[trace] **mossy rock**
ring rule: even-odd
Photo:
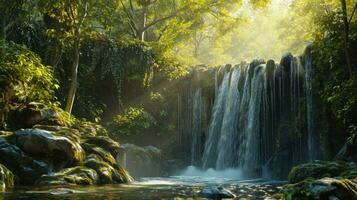
[[[69,128],[68,127],[60,126],[42,125],[35,125],[33,128],[45,130],[50,131],[53,135],[58,136],[66,137],[72,141],[74,141],[78,143],[80,143],[81,136],[78,130]]]
[[[87,154],[95,154],[101,157],[102,160],[110,164],[111,165],[116,165],[116,161],[114,157],[108,152],[103,149],[103,148],[90,144],[83,144],[83,148],[84,148]]]
[[[290,172],[288,178],[289,183],[297,183],[306,179],[307,178],[311,177],[315,179],[317,179],[325,177],[333,177],[345,175],[350,177],[353,174],[351,173],[357,171],[357,165],[353,163],[349,163],[341,161],[331,162],[333,161],[315,161],[313,162],[299,165],[293,168]]]
[[[9,119],[9,126],[15,129],[26,128],[31,128],[35,125],[37,124],[52,125],[61,125],[61,126],[65,125],[65,120],[61,118],[61,116],[56,110],[52,109],[41,103],[36,102],[32,102],[30,103],[22,106],[10,112],[8,117]]]
[[[91,185],[96,184],[98,180],[98,176],[96,171],[92,169],[82,166],[76,166],[76,167],[64,169],[58,172],[51,175],[44,175],[39,179],[36,182],[37,185]]]
[[[4,166],[5,165],[0,164],[0,192],[4,192],[6,189],[7,188],[13,188],[14,186],[14,174],[8,169]]]
[[[109,152],[115,157],[117,153],[118,153],[120,148],[120,144],[112,139],[106,136],[98,136],[96,137],[86,137],[83,141],[83,143],[90,144],[92,144],[100,147]]]
[[[85,166],[95,170],[97,172],[98,176],[98,183],[101,184],[125,183],[131,182],[133,180],[130,176],[124,169],[117,165],[112,166],[108,163],[104,161],[102,157],[96,154],[89,154],[86,159],[84,163]]]
[[[76,129],[79,131],[82,136],[108,136],[107,130],[103,127],[101,125],[86,121],[80,120],[77,119],[71,128]]]
[[[292,184],[287,185],[283,187],[283,193],[284,199],[289,200],[293,200],[297,199],[302,200],[336,199],[357,200],[357,178],[353,179],[344,179],[328,178],[324,178],[316,180],[310,178],[298,183]]]
[[[82,163],[85,156],[84,151],[80,145],[80,144],[75,141],[73,141],[66,137],[61,136],[57,136],[52,132],[40,129],[22,129],[15,132],[16,138],[16,145],[22,149],[27,154],[40,160],[50,161],[53,166],[58,167],[68,167],[75,166]]]
[[[49,169],[46,163],[36,160],[31,157],[27,156],[21,149],[5,140],[5,139],[0,137],[0,163],[4,165],[16,175],[16,180],[21,184],[32,184],[39,177],[43,174],[47,174]]]

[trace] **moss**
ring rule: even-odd
[[[98,174],[99,180],[98,178],[98,183],[100,184],[121,183],[126,183],[132,181],[132,179],[128,173],[123,169],[120,167],[116,165],[113,166],[108,163],[104,161],[102,157],[96,154],[91,154],[89,155],[88,155],[84,163],[85,166],[94,169]]]
[[[82,166],[76,166],[78,167],[68,168],[54,174],[50,175],[44,175],[38,180],[37,180],[36,184],[41,185],[92,185],[97,183],[98,176],[95,170]]]
[[[339,199],[344,199],[357,200],[357,179],[351,179],[353,180],[345,179],[326,178],[315,180],[310,178],[295,184],[291,184],[284,186],[283,191],[284,199],[288,200],[299,199],[303,200],[324,199],[328,199],[331,197],[336,197]]]
[[[102,160],[110,164],[111,165],[116,165],[116,161],[112,155],[111,154],[100,147],[97,147],[93,145],[84,145],[85,150],[87,153],[96,154],[100,156]]]
[[[13,188],[14,186],[14,174],[8,169],[4,166],[5,165],[0,164],[0,192],[3,191],[5,191],[6,188]]]
[[[120,147],[119,143],[106,136],[98,136],[94,137],[87,137],[83,140],[83,144],[84,143],[95,145],[101,147],[105,150],[109,152],[114,156],[117,154]]]
[[[356,164],[339,161],[334,162],[328,161],[315,161],[313,162],[300,165],[299,165],[293,168],[289,174],[288,179],[289,183],[296,183],[302,181],[308,177],[312,177],[316,179],[326,177],[331,177],[340,176],[344,174],[347,175],[352,171],[356,171],[357,169],[357,168]]]

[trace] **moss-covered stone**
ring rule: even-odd
[[[114,157],[108,152],[103,149],[103,148],[90,144],[82,144],[84,149],[85,149],[86,153],[91,154],[95,154],[101,157],[102,160],[110,164],[111,165],[116,165],[116,161]]]
[[[56,173],[49,175],[44,175],[39,179],[36,182],[36,184],[41,185],[91,185],[96,184],[98,180],[98,176],[96,171],[92,169],[82,166],[76,166],[76,167],[64,169]]]
[[[51,132],[45,130],[39,129],[22,129],[15,132],[16,136],[16,145],[22,149],[23,151],[32,156],[41,160],[50,161],[53,166],[58,167],[70,167],[82,163],[84,156],[84,151],[80,145],[80,144],[75,141],[72,141],[66,137],[56,136]]]
[[[44,104],[36,102],[32,102],[19,108],[11,112],[10,113],[8,117],[9,117],[9,121],[10,127],[12,127],[16,129],[23,128],[30,128],[35,125],[37,124],[54,125],[62,125],[62,127],[65,123],[65,120],[61,118],[60,114],[55,110],[46,106]]]
[[[108,136],[107,131],[104,127],[101,126],[101,125],[86,121],[80,120],[76,120],[74,124],[73,124],[71,128],[76,129],[84,136]]]
[[[14,186],[14,176],[12,172],[4,166],[5,165],[0,164],[0,192],[2,192],[6,190],[6,188],[13,188]]]
[[[353,163],[349,163],[341,161],[332,162],[330,161],[315,161],[313,162],[299,165],[293,168],[290,172],[288,178],[289,183],[297,183],[306,179],[307,178],[311,177],[315,179],[317,179],[325,177],[333,177],[345,175],[346,176],[350,176],[357,171],[357,165]]]
[[[17,179],[20,184],[32,184],[39,177],[43,174],[48,174],[48,166],[44,163],[26,155],[21,149],[5,140],[5,139],[0,137],[0,163],[4,165],[14,173],[19,179]]]
[[[336,199],[357,200],[357,178],[351,180],[347,179],[325,178],[315,180],[311,178],[298,183],[288,185],[284,186],[283,191],[284,199],[289,200],[294,200],[296,199],[303,200]]]
[[[120,147],[119,143],[106,136],[99,136],[93,137],[89,136],[91,137],[86,137],[83,141],[83,143],[95,145],[100,147],[109,152],[115,157],[118,152],[120,148]]]
[[[88,155],[84,163],[85,166],[95,170],[98,174],[98,183],[100,184],[121,183],[127,183],[132,181],[133,180],[130,176],[124,169],[117,165],[112,166],[108,163],[104,161],[102,157],[96,154],[92,154]]]

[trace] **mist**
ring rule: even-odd
[[[256,9],[251,6],[251,4],[244,2],[240,8],[230,11],[231,16],[235,16],[235,22],[222,31],[222,22],[210,19],[210,24],[207,28],[196,34],[191,39],[184,42],[178,47],[179,51],[179,56],[183,62],[190,65],[205,64],[210,66],[214,66],[228,63],[235,64],[244,61],[250,61],[254,59],[262,59],[266,60],[270,59],[279,60],[284,53],[290,52],[296,55],[301,54],[303,50],[309,43],[312,38],[298,36],[302,34],[310,31],[306,28],[309,20],[299,21],[297,26],[292,20],[295,13],[291,1],[273,0],[268,6]]]

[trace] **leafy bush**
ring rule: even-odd
[[[147,112],[142,108],[138,108],[130,107],[126,109],[124,114],[115,116],[112,121],[108,123],[111,133],[118,135],[126,135],[128,136],[134,134],[139,134],[155,125],[156,123],[155,119],[152,116],[152,115]]]
[[[1,114],[0,123],[4,122],[6,115],[10,108],[14,106],[17,103],[26,103],[34,101],[49,104],[53,103],[55,99],[54,92],[59,86],[53,74],[53,70],[51,67],[42,65],[40,57],[25,47],[14,43],[1,40],[0,43],[0,108]]]

